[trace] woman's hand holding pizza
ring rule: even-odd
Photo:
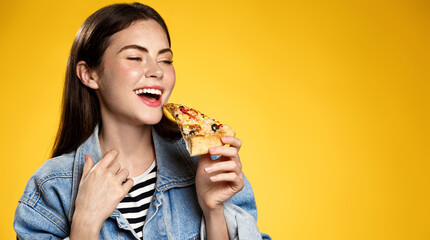
[[[241,141],[235,137],[229,136],[225,136],[220,139],[225,144],[229,144],[229,147],[225,146],[211,148],[209,152],[211,155],[223,155],[216,160],[211,160],[210,155],[208,154],[200,156],[196,177],[196,187],[199,204],[205,215],[212,211],[223,209],[223,203],[244,188],[244,175],[242,171],[242,165],[238,153],[241,146]]]

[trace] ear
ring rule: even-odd
[[[96,71],[92,69],[87,65],[85,61],[79,61],[77,64],[76,68],[76,72],[77,76],[81,81],[84,85],[92,89],[99,89],[99,85],[98,83],[99,77],[97,71]]]

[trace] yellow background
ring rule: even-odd
[[[429,139],[430,51],[430,4],[426,0],[320,1],[191,1],[154,0],[145,2],[161,13],[170,29],[178,82],[170,101],[189,105],[232,126],[243,141],[241,156],[245,172],[254,187],[259,213],[258,225],[261,231],[268,233],[275,239],[430,239],[430,143]],[[2,1],[0,7],[0,41],[1,155],[1,190],[0,239],[14,239],[12,224],[16,205],[28,179],[49,156],[57,126],[67,56],[76,32],[86,17],[99,8],[114,2],[81,0],[55,1],[29,1]]]

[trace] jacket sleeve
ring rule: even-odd
[[[48,162],[45,166],[41,167],[29,180],[23,194],[20,199],[15,212],[14,227],[18,239],[67,239],[69,234],[70,228],[68,217],[67,218],[69,209],[72,177],[70,172],[52,172],[50,165],[55,165],[55,162]]]
[[[260,239],[267,240],[271,239],[269,235],[260,232],[257,226],[257,211],[256,204],[253,191],[251,186],[249,182],[245,176],[244,180],[245,184],[244,188],[230,199],[224,203],[224,214],[226,219],[230,240],[237,239]],[[201,239],[206,239],[206,232],[204,218],[203,218],[200,231],[201,235]]]
[[[17,234],[17,239],[23,240],[32,239],[37,240],[48,239],[50,240],[69,239],[66,232],[61,225],[56,223],[54,218],[50,219],[49,215],[45,215],[27,204],[20,201],[16,210],[14,224],[14,228]]]

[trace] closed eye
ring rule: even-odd
[[[126,59],[130,60],[135,61],[142,61],[142,58],[140,57],[129,57]]]
[[[169,64],[169,65],[173,63],[173,60],[164,60],[160,62],[162,63]]]

